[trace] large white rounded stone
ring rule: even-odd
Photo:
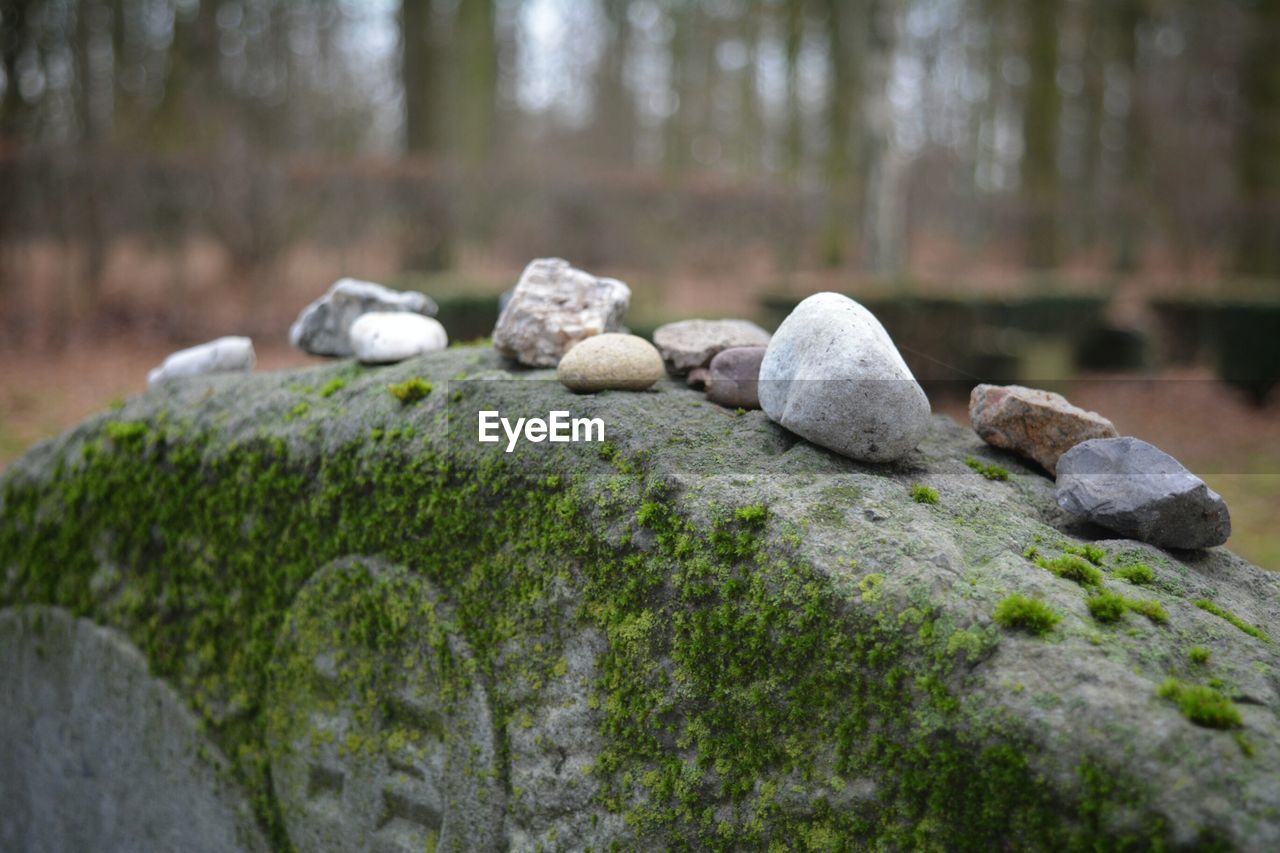
[[[921,441],[927,429],[931,410],[927,399],[884,328],[871,312],[850,298],[834,293],[820,293],[804,299],[779,327],[768,346],[760,369],[759,398],[767,417],[808,440],[853,459],[876,462],[890,461],[906,455]]]
[[[445,349],[448,344],[447,332],[438,321],[420,314],[404,312],[370,312],[360,316],[350,327],[349,338],[356,358],[363,363],[373,364],[398,362],[420,354]]]

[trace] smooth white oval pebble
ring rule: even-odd
[[[445,349],[448,344],[447,332],[438,321],[420,314],[405,312],[370,312],[359,316],[350,327],[349,338],[355,356],[360,362],[371,364],[398,362],[420,354]]]

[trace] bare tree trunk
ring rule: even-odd
[[[674,30],[669,47],[669,76],[672,92],[677,102],[673,111],[666,118],[663,129],[664,142],[663,153],[663,166],[669,173],[680,174],[688,167],[691,155],[690,148],[691,144],[689,123],[689,114],[692,108],[692,34],[693,12],[690,4],[684,3],[668,10]]]
[[[1276,37],[1280,32],[1280,0],[1260,0],[1254,4],[1253,38],[1242,68],[1243,114],[1237,137],[1238,178],[1241,203],[1239,236],[1235,261],[1236,272],[1249,276],[1280,278],[1280,62],[1276,55]]]
[[[822,259],[828,267],[840,267],[847,261],[849,236],[855,226],[852,199],[857,197],[858,188],[851,185],[853,178],[851,159],[853,116],[861,113],[861,76],[859,66],[861,55],[854,30],[860,24],[865,24],[869,4],[860,0],[826,0],[829,81],[828,102],[826,107],[827,141],[825,176],[827,184],[828,218]]]
[[[1051,268],[1058,263],[1058,241],[1056,218],[1058,182],[1057,153],[1060,101],[1056,78],[1058,66],[1058,23],[1061,0],[1038,0],[1027,5],[1029,32],[1027,55],[1030,77],[1023,110],[1022,133],[1023,138],[1022,181],[1024,200],[1028,208],[1026,243],[1026,263],[1033,269]]]
[[[1139,259],[1142,212],[1145,208],[1143,193],[1144,164],[1147,152],[1146,128],[1138,88],[1138,45],[1139,31],[1144,19],[1143,0],[1124,0],[1115,9],[1116,19],[1114,24],[1118,38],[1118,63],[1127,77],[1130,93],[1128,114],[1125,120],[1124,145],[1120,186],[1121,193],[1114,239],[1113,266],[1116,271],[1127,273],[1137,270]]]
[[[737,170],[742,175],[754,175],[759,166],[761,141],[764,135],[764,128],[760,110],[758,68],[760,33],[760,19],[765,11],[759,2],[748,2],[743,5],[742,33],[746,48],[746,64],[741,72]]]
[[[486,163],[493,154],[494,128],[497,99],[497,56],[494,1],[490,0],[466,0],[459,5],[458,25],[462,54],[461,65],[463,76],[459,89],[462,96],[460,108],[462,155],[472,163]]]
[[[18,138],[22,130],[26,105],[19,92],[18,59],[25,47],[28,36],[27,17],[29,2],[25,0],[0,0],[0,64],[3,68],[6,84],[0,104],[0,142],[7,142]]]
[[[785,173],[793,183],[798,177],[803,157],[803,120],[799,88],[799,62],[803,41],[805,18],[805,0],[785,0],[784,7],[786,78],[786,127],[784,144],[785,152]]]
[[[906,240],[905,183],[908,163],[892,140],[886,89],[897,43],[898,9],[896,0],[874,3],[868,64],[869,91],[882,102],[867,110],[866,149],[866,192],[865,239],[867,247],[867,268],[885,277],[896,275],[903,269]]]
[[[629,0],[603,0],[603,7],[608,27],[605,46],[597,74],[594,111],[601,153],[608,161],[629,166],[635,162],[635,144],[637,125],[635,102],[624,76],[631,38],[631,31],[628,15]]]
[[[400,15],[401,39],[401,79],[403,91],[405,120],[405,149],[412,153],[438,153],[444,146],[445,111],[441,102],[445,91],[441,74],[445,66],[441,52],[440,40],[435,30],[431,0],[402,0]]]

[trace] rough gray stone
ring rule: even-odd
[[[1070,448],[1088,439],[1118,437],[1118,432],[1110,421],[1097,413],[1073,406],[1060,394],[1016,385],[1004,386],[979,384],[970,393],[969,415],[975,432],[992,446],[1011,450],[1038,463],[1051,474],[1055,473],[1058,459]]]
[[[680,375],[697,368],[707,367],[718,352],[732,347],[767,346],[771,336],[767,331],[750,321],[738,319],[708,320],[694,319],[669,323],[657,328],[653,335],[653,342],[673,372]]]
[[[1225,501],[1171,456],[1148,443],[1133,437],[1088,440],[1077,445],[1059,458],[1056,500],[1059,506],[1071,514],[1135,539],[1168,548],[1191,549],[1208,548],[1226,543],[1232,529]]]
[[[511,297],[501,312],[493,333],[493,347],[504,356],[526,366],[553,367],[577,343],[591,336],[619,331],[630,300],[630,290],[623,282],[609,278],[600,278],[573,267],[566,261],[557,257],[533,260],[525,269]]]
[[[915,448],[926,432],[931,406],[882,325],[867,309],[846,296],[822,292],[802,300],[774,334],[761,365],[759,391],[762,407],[770,419],[808,440],[853,459],[878,462],[897,460]]]
[[[304,308],[290,330],[290,341],[296,347],[310,354],[323,356],[346,357],[354,355],[349,336],[349,329],[358,317],[369,312],[410,312],[433,317],[439,311],[436,303],[424,294],[411,291],[397,291],[376,283],[347,278],[343,278],[334,283],[324,296]]]
[[[198,851],[265,850],[266,845],[243,794],[229,781],[227,764],[170,686],[149,674],[145,659],[125,636],[53,607],[27,606],[0,610],[0,814],[0,849],[7,851],[121,851],[166,850]]]
[[[400,568],[372,558],[345,558],[317,571],[298,595],[275,657],[286,664],[271,699],[272,719],[279,722],[272,732],[273,782],[293,845],[308,851],[500,849],[504,797],[498,772],[494,725],[489,697],[478,678],[462,696],[452,696],[442,689],[439,651],[432,648],[432,629],[453,615],[452,605],[431,583]],[[427,609],[415,619],[381,679],[362,690],[359,675],[386,664],[346,630],[334,632],[330,614],[342,611],[344,584],[384,584]],[[456,666],[475,666],[464,639],[455,635],[449,639],[448,656]],[[385,744],[395,748],[359,750],[351,744]],[[378,692],[372,702],[367,690]]]
[[[410,312],[369,312],[358,317],[350,327],[349,338],[355,356],[361,363],[372,364],[394,363],[422,354],[446,348],[448,344],[447,334],[443,326],[433,318]]]
[[[1248,626],[1280,638],[1280,578],[1224,550],[1166,552],[1126,538],[1099,542],[1105,587],[1132,599],[1157,601],[1168,612],[1162,626],[1131,611],[1114,627],[1095,622],[1087,606],[1088,592],[1022,556],[1029,546],[1052,558],[1080,542],[1074,520],[1054,503],[1053,483],[1015,460],[1005,483],[978,478],[964,463],[987,446],[969,429],[935,416],[910,461],[892,467],[854,463],[799,439],[756,411],[737,416],[666,376],[649,393],[576,396],[543,371],[513,370],[490,348],[453,347],[379,370],[351,371],[349,364],[169,384],[102,413],[18,459],[0,476],[0,606],[71,598],[96,623],[126,628],[156,657],[152,666],[177,668],[180,697],[221,735],[252,732],[225,697],[243,689],[273,735],[262,747],[271,780],[250,792],[300,850],[315,836],[311,821],[426,846],[432,781],[443,777],[401,748],[418,741],[447,766],[467,767],[464,842],[512,849],[755,849],[763,838],[822,842],[854,849],[1057,849],[1084,839],[1106,849],[1136,837],[1167,848],[1280,849],[1280,647],[1196,606],[1207,598]],[[602,418],[609,442],[503,447],[474,441],[474,409],[497,409],[512,418],[568,408],[575,417]],[[275,653],[261,680],[219,683],[197,656],[153,640],[259,625]],[[1209,678],[1236,704],[1243,725],[1222,732],[1197,725],[1158,692],[1170,675],[1204,685]],[[1012,593],[1039,597],[1062,620],[1047,638],[1007,629],[992,621],[998,605]],[[416,375],[448,390],[404,407],[385,390]],[[159,440],[118,447],[103,439],[110,423],[143,423]],[[297,387],[347,381],[340,399],[312,396],[312,415],[286,417],[298,404]],[[1146,588],[1118,579],[1118,566],[1146,563],[1157,581]],[[278,594],[236,597],[241,583],[263,577],[279,584]],[[1212,664],[1203,674],[1185,662],[1193,643],[1212,647]],[[475,763],[447,765],[455,739],[473,745]],[[491,788],[470,780],[498,779],[501,817],[483,810]],[[940,504],[915,503],[916,482],[939,490]],[[324,731],[344,731],[347,751],[330,752]],[[437,676],[451,668],[452,693],[436,693]]]
[[[710,364],[706,390],[708,400],[731,408],[760,409],[758,384],[761,363],[767,348],[763,346],[730,347],[715,355]]]
[[[649,388],[662,377],[664,370],[661,357],[651,343],[637,336],[613,333],[607,333],[587,338],[570,349],[560,361],[556,377],[568,388],[578,392],[589,393],[606,390],[621,390],[640,391]]]
[[[248,337],[228,336],[176,352],[168,356],[160,366],[150,371],[148,377],[148,384],[152,387],[169,380],[216,373],[253,371],[256,361],[255,351],[251,341]]]

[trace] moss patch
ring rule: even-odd
[[[938,505],[940,498],[939,494],[936,489],[919,484],[912,486],[910,493],[911,498],[918,503],[932,505]]]
[[[1213,614],[1225,620],[1248,635],[1269,643],[1270,638],[1264,631],[1247,622],[1228,610],[1207,599],[1196,600],[1196,606],[1200,609]]]
[[[1144,616],[1153,623],[1163,625],[1168,623],[1168,615],[1164,608],[1157,600],[1126,599],[1127,606],[1136,613]]]
[[[1092,616],[1098,621],[1104,623],[1114,623],[1121,619],[1128,608],[1127,603],[1123,597],[1109,592],[1104,592],[1088,598],[1087,605]]]
[[[427,397],[433,390],[433,384],[420,377],[413,377],[402,382],[388,385],[386,389],[404,405],[409,405]]]
[[[1063,554],[1056,558],[1050,559],[1042,556],[1034,559],[1037,565],[1049,571],[1058,577],[1075,582],[1083,586],[1099,586],[1103,579],[1102,573],[1095,566],[1083,559],[1072,554]]]
[[[1174,701],[1186,718],[1197,725],[1209,728],[1222,729],[1238,728],[1243,724],[1239,710],[1229,698],[1210,687],[1185,683],[1170,677],[1158,690],[1158,696]]]
[[[348,380],[344,377],[339,376],[331,379],[321,387],[319,392],[321,397],[329,398],[347,386]]]
[[[1112,572],[1113,577],[1125,580],[1132,584],[1139,585],[1148,585],[1154,583],[1156,573],[1144,562],[1118,568]]]
[[[993,464],[985,463],[973,457],[966,457],[965,464],[970,468],[988,480],[997,481],[1007,481],[1010,475],[1008,470],[1000,466]]]
[[[1063,549],[1066,553],[1081,557],[1096,566],[1101,566],[1106,558],[1107,554],[1105,550],[1095,545],[1087,543],[1079,546],[1069,545]]]
[[[992,615],[996,622],[1007,628],[1023,630],[1036,635],[1048,634],[1061,620],[1062,616],[1042,601],[1019,594],[1014,594],[1002,600]]]

